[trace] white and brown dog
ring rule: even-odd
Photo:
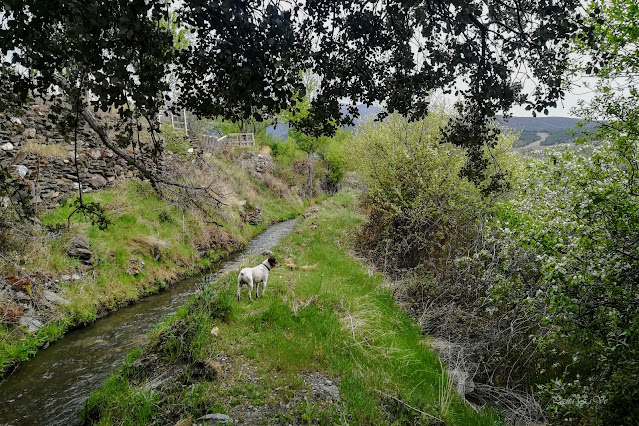
[[[249,299],[253,302],[252,295],[253,288],[256,284],[256,297],[259,297],[259,284],[263,282],[262,295],[263,297],[267,284],[269,272],[272,268],[281,266],[271,254],[269,258],[256,267],[250,268],[245,268],[241,270],[238,276],[237,296],[238,302],[240,299],[240,293],[242,285],[245,284],[249,286]]]

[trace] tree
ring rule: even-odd
[[[564,0],[555,2],[510,0],[433,1],[429,0],[343,0],[338,2],[323,0],[306,1],[307,17],[304,24],[316,35],[318,47],[312,51],[312,71],[319,76],[322,86],[307,120],[297,125],[307,134],[327,134],[330,121],[339,124],[350,120],[336,113],[339,99],[348,98],[352,103],[349,113],[356,116],[355,102],[370,103],[383,100],[389,112],[395,111],[413,118],[424,117],[428,111],[431,94],[438,89],[450,94],[453,90],[465,101],[460,119],[451,121],[446,132],[447,140],[470,149],[469,166],[464,169],[466,174],[477,182],[483,179],[480,147],[485,144],[492,149],[498,140],[498,133],[490,129],[492,118],[500,111],[507,112],[513,104],[524,103],[537,112],[545,111],[564,95],[562,81],[568,66],[569,41],[581,26],[580,1]],[[532,91],[524,85],[525,77],[535,81]],[[461,80],[467,87],[459,89]]]
[[[280,119],[289,125],[288,135],[299,149],[307,153],[307,188],[310,196],[315,195],[314,182],[314,176],[313,157],[320,147],[326,145],[328,139],[325,135],[307,134],[302,129],[306,128],[299,123],[308,123],[312,102],[316,96],[320,87],[318,78],[307,70],[301,73],[301,77],[304,85],[304,90],[303,94],[298,96],[296,104],[289,111],[285,111],[280,115]]]
[[[460,78],[468,86],[457,91],[465,101],[463,118],[469,125],[453,120],[447,133],[451,142],[464,142],[471,151],[482,145],[494,146],[497,136],[489,128],[491,118],[499,111],[506,111],[515,103],[526,103],[537,111],[553,105],[563,95],[562,78],[567,68],[568,41],[580,26],[579,0],[474,0],[470,1],[392,0],[310,0],[302,3],[277,0],[187,0],[176,6],[172,17],[168,2],[161,0],[117,0],[106,2],[94,0],[7,0],[0,5],[0,48],[5,56],[12,51],[11,61],[17,68],[29,70],[14,80],[14,90],[24,96],[30,91],[55,98],[60,88],[71,109],[67,121],[73,123],[74,111],[93,127],[107,146],[137,168],[161,192],[162,179],[157,179],[157,167],[130,157],[110,140],[87,108],[79,102],[79,93],[92,92],[94,99],[93,106],[105,110],[115,105],[125,122],[129,140],[138,118],[147,120],[152,130],[155,116],[169,87],[165,76],[174,72],[181,99],[174,105],[206,117],[218,116],[237,122],[251,118],[259,121],[293,106],[296,96],[305,94],[299,71],[309,69],[322,82],[308,115],[294,123],[297,129],[308,136],[332,135],[336,128],[358,116],[354,103],[383,101],[389,112],[396,111],[414,118],[426,116],[431,92],[440,89],[450,93]],[[176,50],[170,25],[161,24],[168,21],[191,32],[187,46]],[[526,91],[518,70],[536,80],[535,89]],[[162,145],[155,140],[143,158],[157,157]],[[348,115],[341,116],[340,103],[344,98],[352,102]],[[486,166],[469,163],[468,173]]]

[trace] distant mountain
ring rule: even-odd
[[[517,130],[536,132],[547,132],[557,130],[575,129],[580,121],[582,120],[568,117],[513,117],[506,119],[502,117],[498,117],[498,121],[505,126]],[[588,123],[585,128],[592,128],[596,127],[596,123]]]
[[[516,130],[521,131],[518,141],[514,142],[514,147],[533,147],[536,149],[559,144],[574,143],[575,138],[584,137],[583,129],[579,128],[580,119],[564,117],[512,117],[506,120],[502,117],[498,117],[499,123],[506,127]],[[587,130],[591,130],[597,127],[597,123],[590,122],[583,127]]]
[[[379,113],[383,111],[382,107],[373,105],[371,106],[367,106],[363,104],[356,105],[360,117],[354,120],[354,125],[357,126],[360,122],[374,119]],[[288,125],[286,124],[280,123],[275,126],[271,126],[267,128],[267,132],[276,138],[282,140],[286,140],[288,136]],[[344,115],[348,115],[348,110],[346,105],[342,105],[341,112]]]
[[[506,127],[523,132],[516,146],[525,146],[541,139],[542,139],[542,145],[552,145],[560,143],[570,143],[574,141],[574,136],[569,130],[576,130],[580,119],[565,117],[513,117],[506,119],[502,117],[498,117],[499,123]],[[372,106],[368,107],[360,103],[357,107],[360,117],[354,120],[356,127],[360,122],[376,118],[377,114],[383,111],[383,108],[379,106]],[[279,124],[276,126],[270,126],[266,131],[278,139],[285,140],[288,136],[288,125],[284,124]],[[587,129],[592,129],[596,127],[597,123],[589,123],[584,127]],[[347,105],[342,105],[341,110],[342,114],[347,114]],[[537,133],[549,133],[545,138],[541,138]]]

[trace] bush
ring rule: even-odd
[[[426,261],[434,262],[451,258],[457,250],[467,246],[475,233],[475,228],[485,204],[477,187],[459,174],[466,161],[464,151],[449,144],[441,144],[440,128],[446,124],[448,118],[443,112],[432,112],[424,121],[412,122],[395,115],[382,123],[365,125],[354,138],[351,151],[348,155],[350,166],[356,169],[369,189],[362,202],[369,218],[359,235],[361,246],[375,259],[400,268],[412,268]]]
[[[542,388],[553,420],[560,423],[599,423],[604,416],[616,424],[623,424],[633,410],[632,403],[622,410],[620,402],[636,396],[636,379],[639,342],[639,262],[639,199],[633,192],[634,166],[639,158],[637,142],[629,139],[605,143],[595,149],[590,157],[572,152],[551,155],[547,161],[532,164],[527,178],[513,200],[502,206],[510,214],[494,225],[501,233],[511,235],[509,251],[524,246],[534,254],[541,276],[536,285],[536,293],[528,295],[527,303],[547,307],[543,320],[548,332],[537,341],[547,361],[542,365],[546,376],[553,379]]]

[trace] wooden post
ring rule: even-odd
[[[186,111],[184,108],[183,112],[184,122],[184,127],[185,135],[188,136],[187,121]]]

